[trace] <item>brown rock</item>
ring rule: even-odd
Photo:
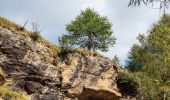
[[[69,87],[68,88],[68,96],[80,98],[78,99],[82,100],[118,100],[121,96],[121,95],[118,91],[115,83],[114,83],[116,71],[115,72],[112,66],[111,68],[112,64],[111,61],[108,59],[99,58],[90,56],[86,56],[86,57],[79,54],[71,54],[69,55],[73,58],[70,58],[72,62],[70,66],[64,67],[64,65],[60,66],[63,68],[62,75],[63,80],[62,82],[63,88]],[[68,86],[67,84],[69,83],[70,85]]]
[[[4,76],[0,74],[0,86],[4,85],[6,81]]]
[[[118,93],[117,91],[111,90],[101,89],[97,88],[99,89],[95,88],[97,89],[93,88],[88,88],[84,87],[82,93],[78,98],[81,100],[119,100],[121,96],[120,93]]]

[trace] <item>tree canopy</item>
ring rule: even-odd
[[[112,35],[113,31],[112,30],[112,26],[110,22],[109,21],[106,16],[102,16],[97,13],[94,9],[93,9],[88,8],[82,11],[81,11],[80,15],[79,15],[70,23],[66,25],[66,29],[68,33],[63,35],[60,39],[61,44],[63,44],[63,46],[69,47],[76,46],[90,50],[94,50],[108,51],[108,49],[109,47],[114,45],[115,43],[116,38],[113,36]]]
[[[153,99],[156,100],[155,98],[159,98],[158,100],[162,99],[166,100],[167,98],[170,99],[170,55],[170,16],[168,15],[164,15],[158,23],[154,24],[152,28],[149,32],[148,35],[139,35],[138,39],[140,44],[137,44],[133,45],[129,54],[129,58],[127,66],[127,70],[128,69],[133,72],[145,73],[146,76],[150,78],[151,81],[155,81],[155,84],[151,83],[146,84],[145,88],[148,88],[154,85],[155,88],[152,89],[155,89],[151,92],[154,94],[154,98],[150,99],[151,100]],[[149,97],[146,93],[145,96],[145,97]],[[143,81],[145,78],[147,77],[143,77]],[[146,92],[149,90],[145,91]]]

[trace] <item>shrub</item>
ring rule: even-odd
[[[35,23],[32,23],[32,29],[33,31],[30,36],[33,40],[33,41],[37,41],[39,39],[40,35],[39,35],[42,30],[41,30],[39,25]]]
[[[38,40],[40,36],[39,33],[35,32],[34,32],[30,34],[30,36],[33,41],[37,41]]]
[[[136,82],[135,78],[133,78],[130,74],[126,73],[119,73],[116,79],[116,82],[118,87],[120,91],[123,96],[127,96],[136,97],[138,94],[138,89],[139,85],[137,81]]]
[[[131,73],[125,72],[121,72],[123,73],[119,73],[116,79],[117,85],[119,89],[123,96],[128,97],[126,96],[135,97],[140,100],[163,100],[165,97],[165,100],[169,100],[170,94],[170,87],[166,85],[167,86],[162,87],[162,83],[158,80],[154,79],[150,77],[145,73],[141,72]]]

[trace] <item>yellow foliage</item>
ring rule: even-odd
[[[21,26],[17,24],[2,17],[0,17],[0,26],[1,26],[8,29],[12,31],[19,31],[25,35],[27,34],[28,35],[31,33],[27,30],[23,29],[22,28]],[[22,30],[21,31],[21,29],[22,29]]]
[[[3,98],[3,96],[8,97],[9,97],[9,100],[28,100],[28,99],[24,94],[14,91],[13,91],[9,88],[4,86],[0,86],[0,94]]]
[[[18,29],[22,27],[18,25],[13,22],[9,21],[6,19],[2,17],[0,17],[0,26],[4,27],[13,31],[17,30]]]
[[[39,41],[43,44],[48,47],[50,52],[52,53],[56,53],[57,54],[61,51],[60,47],[55,45],[41,37],[40,37]]]

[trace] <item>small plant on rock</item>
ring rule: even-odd
[[[35,23],[32,23],[32,28],[33,32],[30,34],[30,38],[31,37],[33,41],[37,41],[39,39],[40,35],[39,35],[42,30],[41,30],[39,25]]]

